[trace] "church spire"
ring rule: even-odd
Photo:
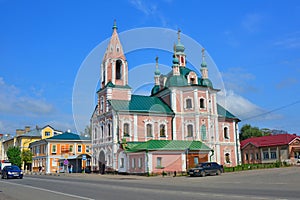
[[[181,31],[182,30],[178,29],[177,36],[178,44],[177,42],[176,49],[176,57],[178,58],[179,62],[179,66],[185,67],[186,65],[186,56],[184,52],[185,48],[183,44],[181,42],[181,34],[180,36]]]
[[[202,53],[202,60],[201,67],[200,71],[201,69],[202,78],[204,79],[208,79],[208,72],[207,65],[205,59],[205,50],[203,47],[201,51]]]
[[[114,20],[113,27],[112,26],[113,31],[112,35],[106,49],[101,66],[101,87],[103,88],[110,82],[115,85],[126,86],[128,83],[128,68],[126,58],[124,54],[122,45],[119,38],[117,31],[117,27],[116,20]]]
[[[115,30],[116,29],[117,31],[116,19],[114,19],[114,21],[112,29]]]
[[[154,77],[155,81],[155,85],[159,85],[159,78],[160,74],[161,74],[159,69],[158,68],[158,59],[159,59],[157,55],[155,59],[156,61],[156,68],[154,74],[156,75]]]

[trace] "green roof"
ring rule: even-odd
[[[166,151],[186,150],[188,149],[191,150],[195,150],[210,151],[211,149],[206,145],[200,141],[191,141],[173,140],[150,140],[146,142],[141,142],[140,144],[136,143],[131,144],[131,142],[127,142],[125,146],[125,150],[129,152],[135,152],[148,150],[151,151],[165,150]]]
[[[130,89],[132,88],[128,85],[123,86],[121,85],[116,85],[111,82],[109,82],[103,87],[105,88],[100,88],[97,92],[97,93],[103,89],[106,88],[121,88]]]
[[[88,137],[84,137],[77,134],[66,132],[65,133],[54,136],[46,139],[47,140],[92,140]]]
[[[231,113],[223,107],[221,105],[217,104],[217,112],[219,116],[227,118],[235,119],[239,120],[236,116]]]
[[[119,111],[140,112],[144,113],[148,113],[169,114],[174,114],[170,107],[166,104],[159,98],[158,97],[150,96],[132,95],[130,101],[122,100],[108,100],[114,110]]]
[[[156,93],[159,92],[159,88],[160,89],[158,85],[156,85],[152,88],[151,93],[151,95]]]

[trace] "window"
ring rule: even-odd
[[[256,160],[259,160],[259,153],[256,153]]]
[[[78,145],[77,151],[80,152],[82,152],[82,145]]]
[[[230,155],[231,154],[227,153],[225,155],[225,161],[226,163],[230,163]]]
[[[69,152],[73,152],[73,145],[70,145],[69,148]]]
[[[269,159],[269,152],[267,151],[263,151],[263,158],[264,160]]]
[[[199,161],[199,158],[198,157],[194,157],[194,164],[197,165],[198,165]]]
[[[124,168],[124,158],[121,158],[120,161],[120,168]]]
[[[132,164],[131,162],[132,166],[133,170],[135,168],[135,164],[136,160],[135,158],[132,158]]]
[[[207,126],[203,125],[201,127],[201,136],[202,140],[206,140],[207,138],[206,131],[206,127]]]
[[[152,124],[147,124],[146,127],[147,133],[147,137],[152,137]]]
[[[138,163],[138,167],[141,168],[142,168],[143,164],[142,166],[143,160],[142,158],[139,158]]]
[[[90,151],[90,146],[88,144],[86,147],[86,153],[89,153]]]
[[[129,135],[129,124],[128,123],[124,123],[123,126],[123,135],[124,137],[128,137]]]
[[[56,154],[56,145],[52,145],[52,153],[55,154]]]
[[[100,101],[100,111],[103,112],[104,108],[104,100],[103,96],[101,96]]]
[[[224,127],[224,137],[225,139],[229,139],[229,134],[228,127]]]
[[[117,81],[119,79],[121,79],[121,71],[122,61],[121,60],[117,60],[116,63],[116,77]]]
[[[165,130],[165,126],[166,125],[162,124],[160,126],[160,137],[166,137]]]
[[[186,109],[191,109],[192,107],[192,99],[188,98],[187,100],[186,98]]]
[[[200,108],[203,108],[201,109],[205,108],[204,99],[202,97],[200,100]]]
[[[249,160],[248,153],[246,153],[245,156],[245,160],[248,161]]]
[[[158,168],[162,168],[162,157],[157,157],[157,163],[156,167]]]
[[[111,126],[112,125],[108,124],[108,135],[110,138],[111,134]]]
[[[277,156],[276,151],[272,151],[270,152],[271,154],[271,159],[277,159]]]
[[[101,125],[101,136],[103,139],[104,135],[104,127],[105,126]]]
[[[49,131],[45,131],[45,136],[50,136],[50,132]]]
[[[189,124],[188,126],[187,124],[187,137],[193,137],[193,125]]]
[[[39,154],[40,154],[40,146],[37,146],[36,149],[36,153]]]

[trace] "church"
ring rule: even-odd
[[[112,171],[120,173],[137,174],[143,174],[169,172],[184,172],[201,162],[213,161],[226,166],[235,166],[241,163],[239,143],[238,125],[239,119],[223,107],[217,103],[217,94],[220,90],[213,87],[213,84],[209,78],[207,65],[205,59],[205,50],[202,48],[202,62],[200,68],[201,74],[200,78],[195,72],[186,66],[186,59],[185,48],[180,39],[180,31],[178,31],[177,45],[175,43],[173,57],[170,61],[170,72],[162,75],[159,69],[158,58],[156,58],[156,64],[153,68],[154,78],[154,83],[150,96],[132,94],[132,89],[128,83],[128,64],[117,31],[116,21],[114,22],[112,34],[100,67],[100,88],[97,92],[98,101],[90,120],[92,132],[92,171]]]

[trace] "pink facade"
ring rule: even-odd
[[[201,77],[197,77],[197,73],[186,67],[186,56],[184,52],[184,47],[180,42],[180,36],[174,52],[173,64],[170,68],[171,72],[167,75],[160,74],[157,58],[156,68],[154,76],[155,84],[149,97],[134,95],[128,85],[128,64],[114,25],[112,37],[109,43],[101,65],[101,87],[98,93],[98,104],[91,119],[93,151],[94,157],[93,164],[95,169],[104,164],[108,167],[122,173],[160,173],[164,171],[185,171],[199,161],[214,161],[227,166],[234,166],[241,163],[239,145],[239,140],[237,132],[239,119],[217,104],[216,94],[220,91],[214,88],[208,77],[208,71],[205,61],[204,49],[202,52]],[[183,150],[173,151],[162,150],[152,151],[132,152],[122,149],[121,145],[124,141],[131,142],[145,142],[150,140],[201,141],[210,148],[210,151],[196,151],[187,153]]]

